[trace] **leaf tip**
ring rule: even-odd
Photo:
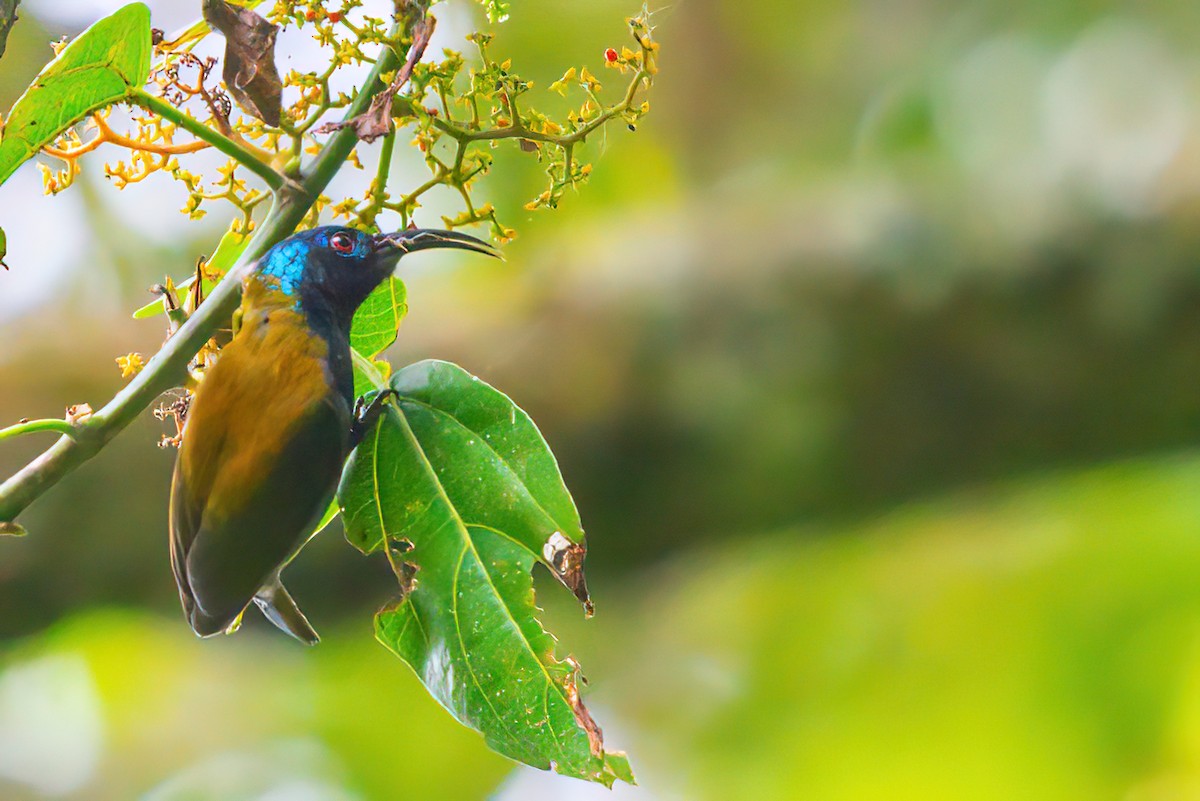
[[[571,591],[584,607],[585,615],[590,618],[594,613],[594,605],[590,598],[583,567],[586,556],[586,545],[572,542],[559,531],[555,531],[549,538],[543,547],[543,558],[559,581]]]

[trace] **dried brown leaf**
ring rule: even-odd
[[[583,703],[578,690],[578,685],[582,677],[580,671],[579,663],[572,657],[568,656],[565,661],[572,667],[573,671],[566,679],[564,683],[567,697],[577,721],[587,734],[590,750],[593,755],[602,757],[604,753],[603,734],[601,729]]]
[[[234,6],[223,0],[203,0],[203,16],[210,26],[223,34],[227,42],[223,66],[223,79],[230,95],[247,112],[272,126],[279,126],[282,110],[282,86],[274,57],[275,43],[279,28],[251,10]]]
[[[543,547],[543,556],[555,575],[576,597],[583,604],[586,615],[590,617],[594,612],[594,606],[590,598],[583,569],[583,565],[586,554],[586,547],[582,544],[572,542],[559,532],[554,532]]]
[[[416,64],[421,58],[432,35],[437,20],[431,17],[427,17],[413,27],[414,37],[405,62],[390,85],[373,98],[367,110],[361,114],[347,120],[326,123],[316,129],[316,133],[331,133],[347,127],[353,128],[358,139],[369,143],[389,133],[392,129],[392,106],[395,95],[403,85],[409,79]]]

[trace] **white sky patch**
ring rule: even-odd
[[[85,228],[85,210],[81,198],[62,195],[56,198],[43,195],[41,176],[35,167],[28,165],[15,173],[0,189],[0,208],[4,212],[0,224],[6,232],[8,251],[5,261],[10,270],[0,269],[0,320],[8,321],[52,302],[56,290],[76,270],[85,266],[87,241],[91,233]]]

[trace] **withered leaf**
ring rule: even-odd
[[[357,139],[369,143],[391,131],[391,109],[394,93],[390,87],[375,96],[366,111],[345,121],[333,121],[319,126],[314,132],[322,134],[331,133],[346,127],[353,128]]]
[[[586,546],[581,543],[570,542],[561,532],[556,531],[547,541],[543,547],[543,557],[561,583],[569,589],[583,605],[587,616],[594,614],[594,606],[588,591],[583,566],[586,555]]]
[[[602,731],[581,700],[578,688],[579,681],[583,679],[579,663],[572,657],[568,656],[564,661],[572,668],[572,672],[564,679],[564,687],[567,699],[571,706],[577,722],[587,735],[590,751],[594,757],[604,757],[604,743]]]
[[[316,129],[316,133],[331,133],[347,127],[353,128],[357,138],[368,143],[392,131],[392,106],[395,95],[410,77],[415,66],[422,56],[431,37],[437,20],[428,16],[414,26],[414,37],[405,62],[390,85],[374,97],[366,111],[347,120],[326,123]]]
[[[279,126],[282,109],[282,85],[274,58],[275,43],[279,28],[250,9],[234,6],[223,0],[203,0],[203,16],[210,26],[224,35],[226,42],[222,76],[228,92],[244,110],[272,126]]]

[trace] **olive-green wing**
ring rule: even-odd
[[[210,418],[206,426],[191,428],[205,418],[191,420],[174,476],[170,514],[172,563],[186,614],[196,633],[205,636],[227,630],[264,585],[270,583],[311,531],[333,497],[347,445],[350,413],[338,397],[326,394],[300,414],[290,413],[283,425],[270,406],[257,410],[267,430],[239,437],[218,418]],[[191,450],[187,447],[191,438],[206,445]]]

